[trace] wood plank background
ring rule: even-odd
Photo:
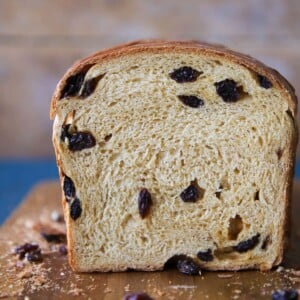
[[[51,0],[42,1],[36,0],[0,0],[0,9],[0,157],[53,157],[51,141],[51,123],[48,112],[51,96],[56,84],[67,68],[76,60],[100,49],[109,47],[119,43],[141,38],[197,39],[220,43],[239,51],[252,55],[280,71],[295,87],[300,95],[300,0],[248,0],[244,1],[236,0],[190,0],[186,1],[176,0],[169,1],[165,0]]]

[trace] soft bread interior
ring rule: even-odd
[[[277,259],[282,247],[283,227],[286,211],[287,174],[291,167],[291,145],[294,133],[294,124],[289,112],[288,102],[276,87],[266,89],[260,86],[255,73],[243,66],[224,59],[187,53],[161,53],[157,54],[137,54],[108,61],[92,66],[85,75],[84,82],[103,74],[93,93],[84,99],[76,97],[67,97],[58,101],[54,127],[54,140],[61,165],[61,172],[72,179],[82,210],[80,217],[74,221],[70,216],[70,206],[65,203],[65,213],[69,228],[69,242],[74,269],[82,271],[98,270],[102,271],[134,269],[161,269],[170,257],[181,254],[191,257],[205,269],[235,269],[251,267],[270,268]],[[68,123],[79,131],[89,131],[97,141],[93,147],[79,151],[70,151],[66,142],[61,139],[62,127]],[[215,83],[226,79],[235,80],[241,91],[240,99],[233,103],[224,102],[216,92]],[[194,82],[178,83],[170,77],[170,73],[184,65],[203,72]],[[146,218],[141,218],[138,208],[138,197],[141,188],[147,188],[152,197],[152,205]],[[193,203],[183,202],[180,195],[192,182],[196,183],[204,196]],[[177,95],[195,95],[204,101],[204,105],[196,108],[185,105]],[[241,253],[233,250],[235,246],[258,235],[258,242],[253,249]],[[204,263],[197,256],[197,252],[211,249],[213,260]]]

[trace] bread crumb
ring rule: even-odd
[[[72,288],[68,291],[68,295],[69,294],[73,296],[78,296],[83,295],[83,290],[79,288],[73,283],[71,283],[70,288]]]
[[[24,268],[25,264],[23,261],[19,261],[19,260],[15,263],[15,267],[18,268]]]
[[[232,278],[233,276],[233,274],[217,274],[217,277],[220,278],[227,279],[228,278]]]
[[[296,270],[292,269],[288,272],[295,276],[300,277],[300,270]]]
[[[51,212],[51,216],[50,217],[52,221],[57,222],[64,222],[64,218],[63,215],[58,212],[58,211],[55,210]]]
[[[153,287],[153,291],[155,295],[156,294],[160,297],[166,294],[165,293],[165,292],[162,291],[156,287]]]
[[[96,286],[94,285],[91,285],[87,286],[87,289],[90,290],[95,290],[96,288]]]
[[[31,269],[27,270],[24,270],[17,274],[17,277],[21,279],[28,278],[32,277],[33,276],[32,271]]]
[[[170,288],[175,289],[194,289],[198,286],[192,285],[171,285]]]
[[[105,294],[113,292],[111,291],[113,290],[107,287],[104,289],[104,292]]]
[[[73,296],[79,296],[83,294],[83,290],[79,288],[75,288],[73,289],[68,291],[69,294]]]
[[[278,266],[278,269],[277,267],[276,272],[283,272],[285,270],[283,266]]]
[[[243,285],[243,283],[241,282],[231,282],[231,285]]]
[[[125,293],[126,292],[129,292],[130,290],[130,286],[128,283],[124,288]]]

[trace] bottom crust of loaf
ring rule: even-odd
[[[85,266],[80,266],[75,263],[70,262],[71,267],[74,272],[114,272],[137,271],[147,271],[145,272],[154,271],[159,271],[166,270],[164,265],[152,263],[154,264],[150,266],[138,265],[129,267],[125,265],[114,266],[114,267],[108,265],[95,268],[94,267],[90,268],[86,268]],[[200,269],[210,271],[233,271],[248,270],[255,269],[253,270],[267,271],[277,266],[282,262],[279,260],[273,264],[264,263],[260,264],[238,265],[225,265],[213,266],[209,267],[204,265],[199,265]],[[176,268],[175,264],[173,268]]]

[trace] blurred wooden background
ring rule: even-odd
[[[121,42],[145,38],[188,39],[198,39],[220,43],[239,51],[252,55],[280,71],[295,87],[300,96],[300,0],[231,0],[227,1],[217,0],[168,0],[98,0],[45,0],[0,0],[0,154],[0,158],[17,157],[53,157],[51,141],[51,127],[52,123],[49,119],[49,107],[51,95],[59,79],[70,65],[76,60],[100,49],[109,47]]]

